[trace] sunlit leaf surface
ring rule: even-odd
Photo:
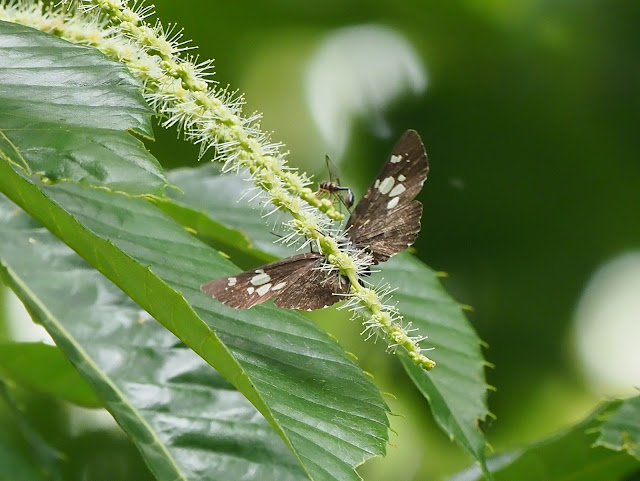
[[[141,141],[123,131],[129,129],[151,137],[150,112],[140,95],[140,88],[121,64],[108,59],[92,48],[74,45],[49,35],[12,23],[0,22],[0,148],[10,159],[28,172],[38,172],[50,181],[72,180],[136,194],[147,193],[160,193],[166,185],[166,179],[157,161],[141,145]]]

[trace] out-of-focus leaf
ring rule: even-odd
[[[12,23],[0,22],[0,151],[29,173],[38,173],[51,181],[72,180],[136,194],[160,194],[168,183],[156,159],[143,148],[140,141],[125,130],[133,130],[151,138],[150,111],[140,94],[140,87],[121,64],[108,59],[94,48],[75,45],[33,29]]]
[[[233,383],[265,416],[288,444],[313,479],[359,479],[353,468],[370,457],[385,453],[388,422],[386,416],[387,408],[379,392],[334,340],[298,313],[263,305],[245,312],[228,308],[200,292],[199,285],[210,278],[230,274],[235,268],[217,253],[195,239],[146,200],[70,183],[60,183],[53,186],[38,185],[18,173],[6,162],[0,162],[0,188],[110,279]]]
[[[636,396],[622,402],[598,428],[600,434],[595,443],[597,445],[603,446],[618,451],[625,450],[630,454],[640,460],[640,396]]]
[[[640,470],[640,463],[626,453],[617,453],[601,447],[592,447],[596,435],[592,432],[600,423],[598,416],[610,406],[604,406],[578,424],[551,437],[515,451],[500,454],[488,460],[488,465],[496,481],[564,481],[569,480],[592,481],[623,481],[631,474]],[[479,469],[475,466],[450,478],[449,481],[477,481],[485,479]]]
[[[30,423],[30,421],[24,414],[13,397],[13,394],[5,382],[0,379],[0,402],[5,405],[13,423],[16,427],[16,435],[21,439],[20,447],[27,451],[19,452],[16,445],[16,438],[13,439],[7,435],[3,436],[0,429],[0,452],[4,447],[17,458],[13,460],[7,460],[6,464],[2,462],[0,464],[0,480],[4,480],[3,476],[7,476],[6,480],[20,479],[21,475],[26,479],[41,479],[39,475],[52,481],[62,481],[61,466],[62,454],[46,441],[42,437]],[[5,456],[0,453],[0,461]],[[24,456],[24,452],[28,453],[28,458]]]
[[[77,367],[79,371],[99,392],[106,406],[140,449],[158,479],[243,479],[260,481],[266,479],[299,480],[307,478],[298,462],[267,422],[243,396],[199,357],[136,305],[121,291],[55,237],[8,201],[5,196],[0,196],[0,218],[4,219],[4,228],[0,234],[0,265],[4,279],[19,295],[35,319],[45,327]]]
[[[380,266],[383,278],[395,288],[394,299],[398,301],[401,314],[419,330],[412,335],[426,335],[430,337],[422,343],[423,347],[435,347],[427,354],[439,363],[433,371],[427,372],[413,364],[403,351],[398,352],[402,364],[416,386],[429,401],[435,418],[447,434],[483,465],[485,461],[485,439],[477,424],[487,416],[487,387],[484,375],[485,362],[480,347],[480,340],[464,315],[460,305],[447,294],[434,271],[406,252],[398,255]],[[245,232],[258,248],[274,255],[292,255],[291,248],[288,253],[275,243],[273,236],[257,214],[261,205],[240,198],[246,184],[240,176],[217,175],[218,170],[207,165],[196,169],[179,169],[168,174],[170,181],[183,190],[184,194],[170,194],[182,202],[204,213],[227,227]]]
[[[82,406],[91,407],[100,407],[101,403],[90,386],[86,383],[57,347],[39,343],[10,343],[6,342],[0,344],[0,375],[26,387]],[[4,238],[2,242],[16,242],[16,239],[10,240]],[[3,203],[8,203],[3,197]],[[4,237],[0,233],[0,238]]]
[[[0,429],[0,481],[45,481],[49,479],[39,468],[34,461],[25,456],[16,445],[15,441],[8,436],[9,435]]]

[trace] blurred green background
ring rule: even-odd
[[[607,362],[610,351],[630,352],[640,339],[638,331],[627,334],[615,317],[582,320],[575,312],[593,274],[606,263],[627,253],[617,265],[627,273],[620,285],[640,289],[636,252],[640,252],[640,60],[640,3],[633,0],[559,1],[555,0],[428,2],[421,1],[227,2],[155,0],[160,20],[181,25],[203,58],[215,58],[215,80],[245,94],[249,111],[263,112],[262,128],[287,145],[291,164],[324,178],[324,154],[330,153],[342,172],[341,181],[361,194],[385,160],[395,140],[408,128],[418,129],[426,145],[432,170],[420,198],[425,206],[422,232],[415,246],[417,255],[435,270],[448,272],[445,285],[460,302],[472,306],[471,321],[487,345],[486,358],[496,367],[487,371],[488,382],[498,390],[490,395],[490,408],[498,419],[487,427],[488,438],[497,451],[535,440],[583,417],[605,395],[614,395],[639,385],[640,362],[626,366],[637,373],[620,372],[621,364]],[[377,345],[361,341],[358,324],[339,319],[324,323],[361,362],[383,390],[394,394],[392,425],[397,431],[386,459],[370,462],[359,471],[368,481],[392,479],[440,480],[472,462],[433,425],[426,402],[404,377],[401,367]],[[152,150],[167,167],[197,164],[197,149],[175,140],[176,132],[157,129],[158,140]],[[596,322],[607,323],[597,343],[581,345],[577,333]],[[606,312],[620,312],[640,325],[640,301],[633,296],[634,305],[615,306]],[[605,368],[596,380],[579,353],[585,352]],[[397,77],[404,69],[422,75],[426,84]],[[346,56],[340,62],[327,53],[328,41]],[[356,37],[345,38],[343,29],[364,25],[370,28],[350,30]],[[316,94],[324,97],[315,107],[308,100]],[[367,91],[381,96],[367,100]],[[401,53],[413,52],[405,62]]]

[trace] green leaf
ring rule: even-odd
[[[13,397],[13,392],[5,382],[0,378],[0,401],[6,406],[11,425],[16,425],[16,436],[19,436],[21,442],[16,442],[17,438],[1,434],[4,430],[0,429],[0,446],[8,450],[11,459],[4,460],[6,453],[2,453],[3,449],[0,449],[0,480],[5,479],[1,476],[11,474],[7,479],[39,479],[44,478],[54,481],[61,481],[61,466],[62,454],[45,440],[31,424],[31,420],[25,414]],[[18,452],[20,448],[28,453],[28,459]]]
[[[377,390],[334,340],[301,315],[268,306],[260,306],[249,311],[239,311],[225,307],[200,292],[199,285],[209,278],[231,273],[234,269],[229,262],[193,238],[181,227],[163,215],[146,200],[63,182],[54,186],[39,186],[15,172],[7,162],[0,162],[0,188],[127,293],[140,305],[230,380],[268,419],[297,455],[313,479],[359,479],[352,468],[374,455],[383,455],[387,436],[386,406]]]
[[[18,149],[0,151],[0,190],[97,268],[140,305],[234,384],[263,414],[292,450],[311,478],[319,480],[354,480],[359,478],[353,468],[371,457],[385,453],[388,426],[387,407],[378,391],[335,341],[301,315],[265,306],[242,312],[226,308],[200,292],[199,285],[208,279],[230,273],[235,268],[213,250],[199,242],[145,199],[66,182],[51,186],[43,185],[20,170],[31,172]],[[100,163],[107,179],[120,168],[120,162],[106,155]],[[57,49],[52,47],[47,50],[51,66],[59,61]],[[88,96],[83,100],[91,107],[105,94],[100,91],[98,98]],[[69,357],[69,345],[61,345]]]
[[[461,306],[446,293],[435,272],[409,254],[405,252],[394,257],[380,267],[382,277],[396,289],[393,295],[406,322],[411,322],[411,327],[418,330],[411,335],[425,335],[429,337],[420,345],[434,347],[427,355],[437,362],[436,368],[429,372],[415,365],[404,350],[396,351],[404,368],[417,388],[429,401],[435,419],[445,432],[477,460],[482,467],[486,468],[485,448],[487,443],[477,424],[488,415],[487,400],[487,387],[484,375],[485,362],[482,355],[479,337],[462,312]]]
[[[252,198],[256,191],[248,192],[250,185],[239,175],[221,175],[221,168],[211,162],[196,168],[183,168],[170,171],[168,175],[172,184],[178,186],[182,191],[168,191],[168,200],[159,200],[161,208],[180,223],[193,229],[199,234],[210,239],[229,250],[240,250],[266,262],[270,262],[276,258],[291,255],[291,248],[275,242],[279,239],[270,231],[268,224],[273,226],[275,222],[267,222],[260,213],[271,211],[271,205],[261,206],[260,201]],[[247,194],[242,197],[243,191]]]
[[[0,218],[5,219],[4,228],[0,233],[0,270],[5,280],[21,298],[36,321],[44,326],[82,374],[101,395],[107,408],[138,446],[158,479],[252,479],[258,481],[265,479],[299,480],[307,478],[297,461],[267,422],[243,396],[199,357],[136,305],[121,291],[61,242],[9,202],[4,196],[0,196]]]
[[[0,471],[0,481],[43,481],[51,479],[40,471],[38,466],[21,451],[17,442],[8,435],[4,430],[0,429],[0,466],[2,467]]]
[[[489,467],[496,481],[541,481],[565,481],[569,480],[592,481],[623,481],[632,473],[637,472],[640,468],[640,464],[633,458],[625,453],[617,453],[601,447],[593,447],[594,436],[593,431],[600,423],[598,416],[611,406],[607,405],[600,408],[580,423],[551,437],[518,450],[497,455],[489,460]],[[484,479],[478,467],[473,467],[450,478],[449,481],[475,481]]]
[[[487,416],[487,387],[484,375],[485,362],[482,355],[479,338],[464,315],[460,305],[447,294],[434,271],[412,256],[405,252],[380,265],[384,279],[397,289],[393,295],[403,316],[418,330],[415,334],[430,336],[421,345],[436,348],[426,353],[439,364],[429,373],[414,365],[403,351],[398,351],[402,364],[413,382],[429,401],[434,417],[447,434],[484,466],[486,441],[477,424]],[[246,199],[238,200],[247,184],[240,176],[220,176],[217,167],[205,166],[196,169],[179,169],[168,174],[170,181],[182,189],[184,193],[170,193],[183,206],[191,206],[200,216],[206,215],[228,228],[245,232],[258,248],[272,255],[291,255],[291,249],[283,251],[261,218],[255,214],[260,206],[257,202],[251,203]],[[192,218],[185,216],[179,221],[203,234],[196,225],[188,223]],[[370,281],[376,285],[380,276],[373,276]],[[200,219],[198,226],[205,223]],[[268,205],[263,210],[270,210]]]
[[[599,426],[598,430],[600,434],[595,443],[596,445],[603,446],[618,451],[625,450],[640,461],[640,395],[623,401],[609,416],[608,419]]]
[[[0,376],[11,380],[16,383],[39,392],[63,399],[72,403],[88,407],[101,407],[100,403],[91,387],[86,383],[57,347],[39,343],[6,343],[0,343]],[[1,243],[17,242],[18,239],[7,239],[0,233]],[[4,204],[8,203],[4,198]]]
[[[157,194],[162,192],[168,183],[156,159],[147,152],[140,141],[125,131],[130,129],[151,138],[150,110],[142,98],[139,86],[121,64],[108,59],[93,48],[75,45],[33,29],[12,23],[0,22],[0,153],[18,164],[28,173],[38,173],[50,181],[72,180],[135,194]]]

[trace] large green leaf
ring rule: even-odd
[[[199,291],[199,285],[208,278],[231,273],[234,269],[229,262],[196,240],[182,228],[160,213],[146,200],[67,183],[50,186],[39,186],[15,172],[7,162],[0,162],[0,188],[113,281],[138,303],[232,382],[268,419],[294,451],[313,479],[358,479],[352,468],[373,455],[383,454],[387,435],[386,406],[375,387],[329,336],[299,314],[267,306],[260,306],[250,311],[239,311],[224,307]]]
[[[596,444],[618,451],[625,450],[630,454],[640,460],[640,395],[623,401],[611,414],[608,418],[598,429],[600,434],[596,441]]]
[[[139,86],[120,64],[108,59],[92,48],[74,45],[36,30],[12,23],[0,22],[0,151],[28,172],[37,172],[53,182],[68,179],[136,194],[161,192],[166,185],[166,179],[156,159],[145,150],[138,139],[123,132],[129,129],[151,137],[150,111],[142,99]]]
[[[485,362],[482,355],[478,336],[462,312],[461,306],[446,293],[435,272],[409,254],[401,253],[381,266],[381,276],[398,290],[394,292],[394,296],[406,321],[421,334],[427,335],[428,339],[420,343],[425,347],[430,346],[435,348],[427,354],[438,363],[435,369],[428,372],[414,364],[405,352],[399,349],[398,354],[403,366],[418,389],[429,401],[435,419],[448,435],[479,461],[481,466],[485,467],[485,439],[477,424],[487,416],[487,387],[484,375]]]
[[[395,288],[394,299],[398,301],[401,312],[419,333],[430,337],[421,344],[436,348],[427,354],[439,363],[433,371],[427,372],[413,364],[403,351],[399,351],[402,364],[417,387],[429,401],[435,418],[446,433],[484,466],[486,441],[477,424],[487,415],[487,389],[484,373],[485,362],[482,355],[479,338],[464,315],[460,305],[451,298],[443,288],[435,272],[408,253],[401,253],[379,267],[383,274],[372,277],[371,281],[376,284],[381,276]],[[211,228],[199,229],[207,223],[202,217],[207,216],[229,229],[236,229],[246,233],[257,248],[273,255],[287,255],[260,217],[251,214],[260,204],[249,202],[248,197],[240,198],[246,183],[240,176],[221,176],[216,166],[205,166],[195,169],[180,169],[169,173],[169,180],[185,192],[170,194],[180,206],[192,206],[192,214],[174,215],[178,220],[203,235],[209,235]],[[224,236],[217,233],[212,236],[217,240]],[[173,209],[165,204],[164,209],[168,211]],[[196,217],[199,224],[191,223]],[[266,205],[262,211],[270,211]]]
[[[387,407],[378,391],[335,341],[301,315],[265,306],[246,311],[238,311],[224,307],[199,291],[199,285],[207,279],[232,272],[235,268],[213,250],[199,242],[145,199],[68,182],[46,185],[20,171],[22,151],[0,151],[0,190],[97,268],[155,318],[169,329],[228,379],[257,407],[290,447],[311,478],[321,480],[352,480],[359,479],[353,468],[372,456],[384,454],[388,432]],[[106,157],[100,166],[107,172],[118,167]],[[56,60],[55,48],[51,47],[48,52],[53,66]]]
[[[0,273],[21,298],[36,321],[44,326],[102,398],[106,406],[140,449],[158,479],[185,480],[244,479],[260,481],[264,479],[299,480],[306,477],[295,458],[265,420],[245,398],[199,357],[136,305],[126,295],[57,239],[4,197],[0,195],[0,218],[4,219],[0,240]]]
[[[90,407],[97,407],[102,405],[91,388],[81,377],[57,347],[39,343],[16,343],[2,342],[0,346],[0,376],[31,389],[80,405]],[[1,242],[5,243],[5,249],[8,244],[22,241],[25,239],[6,238],[7,231],[3,231],[0,235]],[[3,196],[2,203],[6,205],[7,201]],[[0,246],[0,259],[2,255],[2,246]],[[5,223],[3,227],[8,228]],[[48,265],[44,262],[42,266]]]
[[[611,406],[607,405],[597,410],[582,422],[549,438],[517,450],[500,454],[490,459],[488,463],[496,481],[565,481],[569,480],[592,481],[625,481],[630,474],[640,471],[640,463],[626,453],[617,453],[601,447],[593,447],[595,436],[594,430],[600,423],[599,416]],[[485,478],[476,466],[451,477],[449,481],[477,481]]]

